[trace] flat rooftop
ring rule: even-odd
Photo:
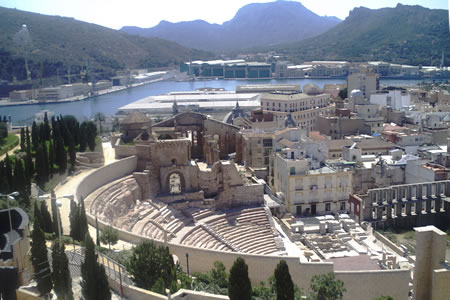
[[[145,111],[147,112],[172,110],[172,105],[176,100],[178,107],[186,107],[220,109],[225,109],[230,110],[235,107],[235,106],[238,101],[240,107],[250,109],[260,107],[259,94],[255,93],[239,94],[232,92],[227,93],[216,93],[212,94],[208,93],[201,93],[176,95],[172,94],[168,95],[152,96],[147,97],[121,107],[117,110],[123,111],[136,110]]]

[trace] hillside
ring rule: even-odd
[[[26,78],[23,56],[27,55],[33,78],[37,78],[40,73],[45,77],[54,76],[57,72],[64,75],[69,65],[73,74],[79,73],[82,68],[87,66],[97,72],[104,72],[109,75],[114,70],[126,68],[147,67],[162,67],[192,59],[210,58],[211,54],[204,51],[188,49],[176,43],[156,38],[145,38],[127,34],[119,31],[69,18],[44,15],[0,7],[0,79],[10,80],[15,76],[18,80]],[[29,36],[28,40],[26,30],[21,29],[23,24],[27,25]]]
[[[320,17],[306,8],[300,2],[282,1],[267,3],[259,3],[249,4],[241,8],[231,20],[226,22],[221,25],[213,24],[200,20],[186,22],[172,23],[162,20],[157,26],[150,28],[124,27],[120,30],[128,33],[148,37],[157,37],[174,41],[187,47],[218,51],[222,51],[279,44],[296,41],[315,36],[328,30],[342,21],[334,17]]]
[[[315,60],[335,60],[368,61],[381,60],[396,63],[418,65],[439,65],[443,49],[446,54],[446,66],[450,65],[450,38],[448,16],[448,11],[444,10],[424,8],[420,6],[407,6],[399,4],[394,8],[385,8],[374,10],[362,7],[353,9],[350,14],[345,20],[328,31],[316,37],[293,44],[279,46],[275,49],[283,52],[296,62]]]

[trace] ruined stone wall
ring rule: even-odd
[[[186,139],[182,139],[178,140],[165,140],[152,144],[151,157],[152,163],[156,166],[162,167],[166,167],[174,165],[188,165],[191,158],[190,151],[191,142]]]
[[[225,123],[220,122],[213,120],[208,119],[204,121],[204,135],[209,135],[213,136],[217,135],[219,139],[219,143],[220,157],[222,159],[227,159],[228,154],[236,152],[236,145],[237,135],[239,135],[239,128],[230,125]]]

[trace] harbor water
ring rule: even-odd
[[[13,125],[29,125],[33,122],[34,116],[37,112],[44,110],[52,111],[56,115],[73,115],[81,121],[93,117],[95,113],[100,112],[106,115],[115,115],[119,108],[128,104],[149,96],[153,96],[176,91],[192,91],[201,88],[211,87],[214,88],[223,88],[229,91],[234,91],[238,85],[253,84],[300,84],[302,87],[308,83],[312,83],[321,87],[325,84],[340,84],[345,83],[345,79],[287,79],[285,80],[207,80],[185,81],[180,82],[174,81],[162,81],[123,90],[118,92],[92,97],[85,100],[73,102],[23,105],[13,106],[4,106],[0,107],[0,116],[11,116]],[[414,85],[424,80],[394,80],[380,80],[381,85],[407,86]]]

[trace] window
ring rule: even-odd
[[[326,212],[331,211],[331,207],[330,203],[326,203],[325,206],[325,211],[328,211]]]
[[[290,170],[290,175],[295,175],[296,173],[295,167],[291,167]]]
[[[340,210],[346,210],[346,202],[341,202],[340,205]]]

